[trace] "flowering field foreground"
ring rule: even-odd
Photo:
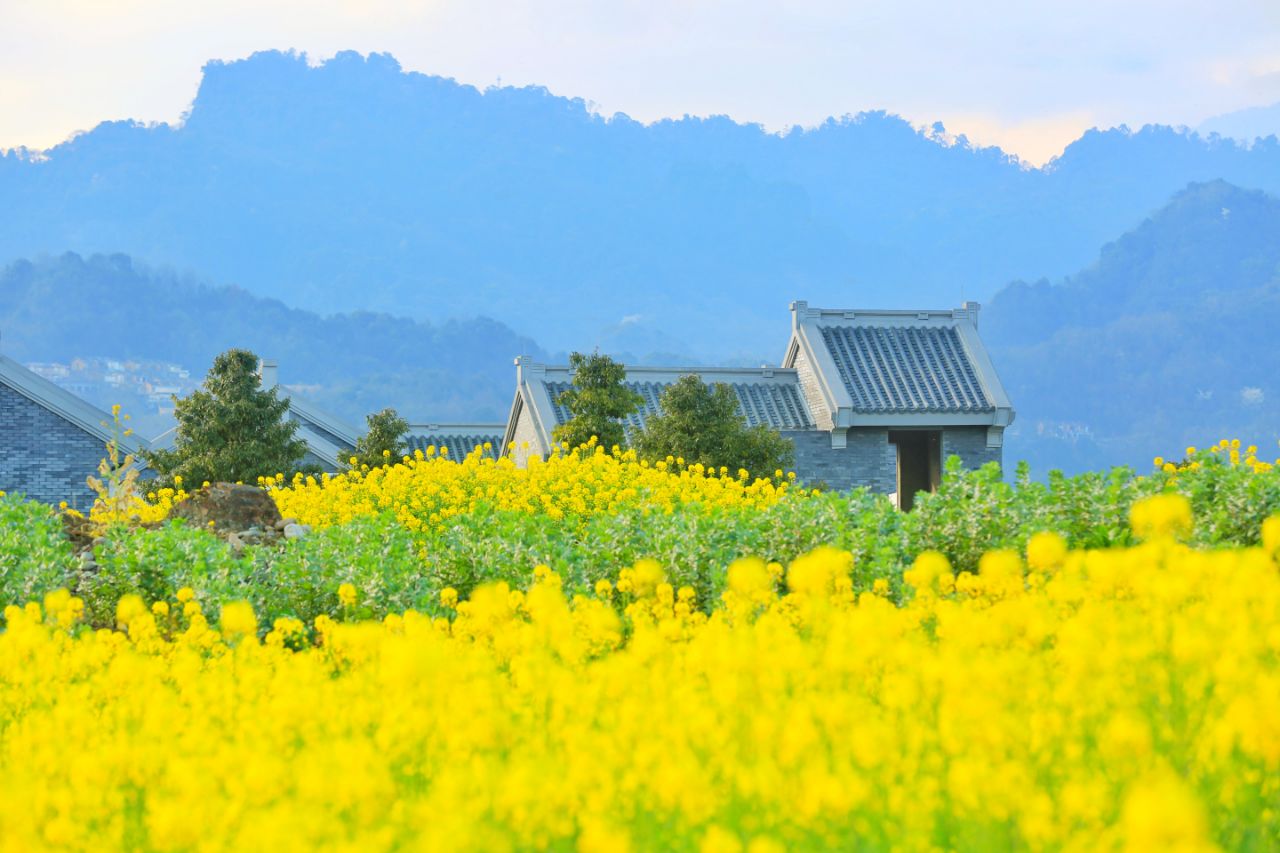
[[[1129,549],[1072,552],[1052,533],[1032,538],[1026,555],[992,551],[976,573],[953,574],[944,557],[926,552],[906,573],[908,603],[896,605],[879,590],[854,594],[848,553],[821,548],[785,568],[744,559],[729,566],[727,588],[708,616],[646,560],[586,596],[565,597],[558,575],[543,568],[526,593],[490,584],[460,604],[444,594],[449,619],[407,614],[355,625],[320,618],[313,646],[297,621],[281,620],[262,638],[250,607],[231,603],[208,621],[187,592],[150,607],[134,596],[119,602],[123,632],[77,628],[80,604],[65,592],[8,612],[0,647],[0,822],[5,846],[155,849],[624,849],[781,850],[826,846],[908,849],[1269,849],[1280,830],[1280,519],[1267,522],[1261,547],[1198,551],[1173,542],[1191,518],[1185,499],[1167,496],[1139,505],[1132,524],[1149,541]]]

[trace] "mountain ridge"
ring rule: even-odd
[[[1101,243],[1149,212],[1190,181],[1225,177],[1245,186],[1280,191],[1280,143],[1243,147],[1155,127],[1087,132],[1044,169],[1029,168],[998,150],[944,140],[944,130],[921,131],[888,113],[865,113],[780,133],[718,117],[643,122],[593,114],[584,100],[563,98],[540,87],[480,89],[404,70],[389,56],[343,53],[315,67],[296,54],[264,51],[244,60],[209,64],[183,125],[106,124],[33,157],[10,152],[0,162],[0,257],[125,252],[322,313],[367,309],[434,320],[489,315],[555,349],[590,349],[628,317],[642,330],[687,341],[698,360],[773,360],[787,328],[786,304],[795,299],[842,307],[938,307],[990,296],[1004,281],[1079,270]]]
[[[1224,437],[1259,443],[1264,458],[1276,458],[1280,427],[1280,354],[1273,342],[1280,320],[1280,246],[1272,237],[1280,231],[1280,198],[1218,181],[1190,185],[1157,212],[1103,247],[1092,265],[1057,282],[1014,282],[999,292],[983,311],[983,335],[1019,415],[1007,447],[1012,458],[1030,457],[1042,471],[1054,465],[1077,471],[1105,464],[1145,465],[1153,455],[1177,456],[1186,445],[1203,446]]]
[[[239,346],[278,362],[283,383],[316,386],[309,396],[354,423],[362,423],[366,414],[391,406],[415,421],[501,420],[505,415],[514,381],[512,358],[522,354],[545,359],[547,354],[537,343],[488,318],[432,324],[370,312],[325,317],[229,286],[213,286],[198,278],[151,267],[122,254],[89,256],[68,253],[12,262],[0,269],[0,341],[6,354],[21,361],[67,361],[79,355],[172,362],[200,376],[220,351]],[[119,400],[94,400],[105,407]]]

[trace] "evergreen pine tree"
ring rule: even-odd
[[[306,444],[295,436],[297,424],[287,419],[289,400],[279,398],[275,389],[262,389],[258,370],[259,358],[251,352],[234,348],[217,356],[200,389],[175,402],[175,415],[178,422],[176,438],[173,450],[155,450],[144,454],[149,466],[159,474],[158,484],[172,484],[178,476],[186,488],[198,487],[203,481],[255,483],[258,477],[294,472],[305,454]]]

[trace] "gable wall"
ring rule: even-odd
[[[93,495],[84,482],[87,476],[96,475],[98,463],[106,454],[103,441],[46,409],[0,382],[0,490],[13,493],[24,493],[28,498],[55,505],[64,500],[73,508],[85,511],[91,506]]]
[[[299,426],[295,437],[305,439],[308,432],[315,434],[335,447],[348,451],[354,450],[353,445],[311,421],[300,416],[290,411],[287,416],[289,420],[296,422]]]
[[[313,465],[325,472],[332,474],[338,473],[333,464],[323,459],[308,448],[301,461],[302,465],[310,466]]]
[[[797,372],[798,378],[802,392],[808,405],[816,427],[820,430],[830,430],[833,424],[832,413],[827,407],[817,378],[813,367],[806,355],[803,348],[797,348],[797,353],[793,367]]]
[[[541,443],[528,405],[522,407],[517,421],[513,440],[514,448],[507,451],[511,453],[513,458],[517,465],[523,467],[531,455],[542,455],[545,451]]]

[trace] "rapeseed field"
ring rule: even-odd
[[[955,574],[943,554],[923,552],[905,572],[903,600],[893,601],[887,583],[855,593],[850,553],[822,547],[783,566],[743,557],[725,568],[726,588],[716,602],[697,602],[692,588],[672,586],[659,562],[642,559],[586,594],[567,594],[557,572],[537,566],[526,589],[484,584],[463,600],[445,588],[436,616],[411,611],[364,623],[322,616],[312,627],[285,617],[261,626],[250,606],[232,601],[207,614],[186,587],[167,600],[120,599],[117,630],[86,628],[79,599],[64,591],[7,612],[0,642],[0,843],[11,849],[625,849],[772,850],[817,848],[1162,850],[1269,849],[1280,833],[1280,520],[1267,521],[1258,546],[1202,550],[1181,544],[1193,522],[1186,499],[1166,494],[1135,505],[1132,523],[1143,542],[1123,549],[1071,550],[1056,533],[1033,536],[1025,552],[988,552],[977,571]],[[339,589],[343,610],[358,606],[359,591]]]
[[[315,528],[301,539],[234,551],[216,531],[157,520],[187,494],[180,488],[98,514],[92,566],[72,554],[56,511],[0,495],[0,848],[87,850],[357,849],[762,851],[811,849],[1270,850],[1280,831],[1280,469],[1230,440],[1140,473],[1124,470],[1043,481],[950,467],[941,489],[903,515],[878,496],[811,491],[779,472],[768,478],[600,451],[556,455],[525,470],[478,454],[458,462],[429,453],[337,476],[263,481],[283,513]]]

